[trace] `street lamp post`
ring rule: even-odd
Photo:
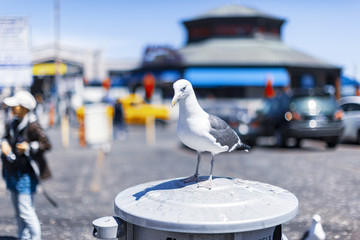
[[[62,106],[62,101],[64,101],[62,94],[59,91],[59,86],[61,83],[60,64],[61,66],[60,51],[60,0],[54,0],[54,42],[55,67],[55,77],[56,95],[56,99],[55,101]],[[62,143],[63,147],[67,148],[69,144],[69,122],[66,110],[66,106],[65,109],[61,109],[57,111],[60,115],[61,119],[61,127]]]

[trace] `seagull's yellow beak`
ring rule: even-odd
[[[172,100],[172,107],[174,107],[178,101],[181,95],[182,94],[176,93],[175,94]]]

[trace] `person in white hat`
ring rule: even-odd
[[[6,182],[7,188],[11,192],[11,197],[15,210],[18,229],[18,239],[28,239],[37,240],[41,239],[41,230],[39,221],[33,205],[33,194],[35,193],[38,180],[36,174],[30,164],[30,160],[36,158],[41,155],[45,151],[51,148],[50,142],[42,130],[33,111],[36,106],[36,100],[28,91],[18,91],[15,95],[4,99],[4,103],[12,109],[13,117],[6,126],[5,134],[1,142],[1,157],[3,165],[3,176]]]

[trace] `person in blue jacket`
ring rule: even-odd
[[[18,229],[18,239],[24,239],[41,240],[41,229],[38,217],[35,211],[33,202],[33,198],[39,179],[31,166],[30,161],[38,155],[51,148],[51,143],[41,128],[33,111],[36,106],[36,100],[28,91],[19,91],[13,96],[4,99],[4,103],[11,108],[13,116],[10,121],[6,124],[6,129],[5,134],[1,142],[1,157],[3,165],[3,169],[2,173],[6,182],[7,188],[10,192],[12,202],[14,206]]]

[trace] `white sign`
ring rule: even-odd
[[[29,21],[27,17],[0,17],[0,87],[23,86],[30,86],[32,82],[32,67],[31,62]]]

